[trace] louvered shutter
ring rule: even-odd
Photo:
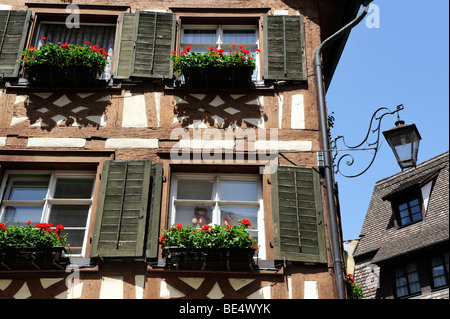
[[[264,45],[263,49],[264,63],[264,79],[269,80],[280,80],[303,81],[307,80],[306,57],[305,51],[306,49],[305,41],[304,22],[303,16],[281,16],[263,15],[263,35]]]
[[[0,10],[0,78],[2,77],[9,78],[18,76],[20,65],[21,53],[24,48],[27,35],[31,15],[31,11],[17,10],[19,11],[11,10],[12,11],[4,10]]]
[[[173,71],[170,60],[172,50],[174,51],[176,27],[176,19],[174,14],[167,13],[139,11],[133,14],[126,13],[121,15],[119,23],[119,35],[117,51],[118,53],[117,66],[115,74],[115,78],[127,78],[134,77],[160,79],[168,79],[172,78]]]
[[[148,222],[155,219],[159,219],[159,211],[148,210],[152,205],[151,200],[160,200],[160,196],[155,196],[155,185],[161,182],[161,176],[156,176],[154,168],[152,177],[152,166],[160,167],[160,165],[153,164],[149,161],[105,161],[103,169],[92,244],[91,257],[143,257],[148,234]]]
[[[158,247],[159,245],[160,223],[160,219],[162,188],[162,177],[163,173],[162,168],[162,163],[153,164],[151,170],[151,184],[150,195],[149,212],[147,220],[146,253],[146,257],[151,258],[157,258]]]
[[[295,261],[325,263],[326,261],[326,251],[324,234],[323,215],[320,187],[320,181],[318,173],[313,168],[299,167],[286,167],[280,166],[272,177],[272,196],[274,227],[275,253],[275,259]]]
[[[118,37],[115,48],[116,56],[114,68],[114,78],[119,79],[126,79],[130,77],[132,60],[134,55],[134,40],[135,18],[135,14],[129,13],[122,13],[119,18],[119,24]]]
[[[135,46],[135,55],[132,73],[131,76],[153,78],[172,78],[172,70],[170,61],[171,53],[174,49],[175,31],[176,24],[175,15],[167,13],[151,12],[141,12],[136,12],[138,21],[137,22]]]

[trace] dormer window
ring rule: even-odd
[[[396,213],[397,221],[399,226],[404,226],[423,220],[422,207],[422,200],[420,194],[417,192],[414,193],[407,197],[402,197],[397,200],[393,203]]]
[[[426,215],[429,201],[437,173],[434,173],[425,178],[419,178],[416,183],[411,186],[411,184],[400,186],[394,191],[383,198],[383,200],[387,200],[391,202],[395,223],[397,227],[403,227],[422,221]]]

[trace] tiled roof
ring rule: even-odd
[[[367,213],[361,231],[359,243],[354,253],[354,258],[371,252],[376,252],[371,263],[375,263],[417,250],[449,239],[449,151],[417,166],[379,181],[375,185]],[[390,201],[385,199],[400,191],[407,191],[409,187],[425,182],[437,174],[436,181],[431,193],[427,211],[423,220],[414,224],[400,228],[395,227],[394,216]]]

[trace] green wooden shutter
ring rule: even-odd
[[[147,232],[146,255],[147,258],[157,258],[157,254],[159,245],[160,221],[161,202],[162,190],[162,178],[163,176],[162,163],[152,165],[151,171],[151,186],[150,193],[151,199],[149,205],[149,212],[147,222]]]
[[[303,16],[281,16],[263,15],[263,35],[264,45],[263,49],[264,63],[264,79],[269,80],[282,80],[303,81],[307,80],[306,57],[305,51],[306,49],[305,40],[304,21]]]
[[[118,56],[116,64],[115,78],[122,79],[133,77],[161,79],[172,79],[173,71],[170,60],[172,50],[174,51],[176,28],[176,18],[174,14],[167,13],[138,11],[134,14],[128,13],[121,14],[119,21],[119,35],[116,48]]]
[[[20,65],[21,53],[24,47],[27,36],[30,19],[31,15],[31,11],[18,10],[6,11],[0,10],[0,78],[4,77],[8,78],[11,77],[17,77],[19,72]]]
[[[131,66],[134,54],[134,41],[135,19],[135,14],[129,13],[121,13],[119,20],[119,24],[118,37],[115,48],[116,56],[114,70],[114,78],[119,79],[126,79],[130,77],[131,71]]]
[[[275,254],[275,259],[283,260],[284,259],[294,261],[323,263],[327,262],[324,229],[322,203],[321,198],[319,174],[313,168],[299,167],[287,167],[279,166],[276,173],[272,177],[272,198],[274,226]]]
[[[136,11],[137,18],[135,32],[135,53],[132,68],[131,76],[150,78],[172,78],[172,69],[169,59],[174,48],[176,25],[175,15],[170,13],[150,12]]]
[[[145,240],[147,216],[149,201],[151,174],[151,161],[105,161],[103,169],[92,244],[91,253],[91,257],[99,256],[104,257],[143,257]]]

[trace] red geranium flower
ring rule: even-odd
[[[210,229],[211,227],[209,225],[205,225],[202,227],[202,231],[205,231]]]
[[[241,225],[246,225],[250,227],[251,227],[251,224],[249,220],[245,219],[244,218],[241,222]]]
[[[177,224],[176,227],[177,230],[181,229],[183,226],[182,224]]]

